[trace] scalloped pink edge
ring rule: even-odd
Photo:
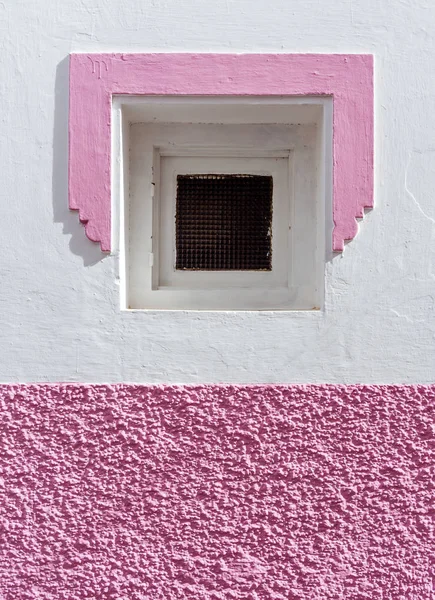
[[[342,251],[346,240],[352,240],[357,232],[356,218],[362,218],[365,210],[373,207],[373,150],[374,126],[373,55],[303,54],[71,54],[70,59],[69,159],[69,207],[79,211],[79,219],[85,226],[87,235],[92,241],[100,242],[102,251],[110,252],[111,246],[111,104],[113,94],[150,95],[248,95],[332,96],[334,109],[333,126],[333,251]]]

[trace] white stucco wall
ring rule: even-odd
[[[0,3],[0,82],[1,120],[0,169],[1,219],[0,332],[0,381],[243,382],[429,382],[435,379],[435,191],[435,80],[432,74],[435,45],[435,4],[427,0],[416,3],[409,0],[271,0],[123,0],[8,0]],[[98,245],[87,240],[76,213],[67,209],[67,54],[80,51],[357,52],[376,54],[376,206],[360,226],[360,232],[343,253],[326,264],[326,310],[322,313],[120,313],[116,258],[102,255]]]

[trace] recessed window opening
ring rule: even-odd
[[[312,310],[322,306],[323,292],[326,202],[331,201],[329,173],[332,143],[332,104],[329,99],[309,98],[178,98],[119,98],[122,108],[119,146],[122,172],[121,187],[121,247],[125,248],[121,264],[125,270],[125,306],[132,309],[195,310]]]
[[[272,212],[273,180],[272,176],[248,174],[181,174],[177,176],[176,201],[176,250],[175,269],[182,270],[227,271],[272,271]]]

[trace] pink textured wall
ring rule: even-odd
[[[435,387],[233,386],[165,387],[82,385],[1,386],[1,488],[0,600],[76,599],[133,600],[211,599],[352,600],[428,600],[431,596],[429,565],[433,548],[430,537],[430,408],[435,398]]]

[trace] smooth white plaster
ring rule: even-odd
[[[435,166],[435,80],[432,73],[435,44],[435,3],[426,0],[416,3],[411,0],[274,0],[266,3],[261,0],[123,0],[41,0],[0,2],[0,101],[1,105],[0,184],[1,204],[0,381],[157,382],[306,382],[371,383],[433,382],[435,378]],[[327,258],[325,312],[253,313],[120,312],[119,307],[119,278],[115,258],[102,256],[99,247],[86,239],[76,213],[67,209],[67,153],[68,53],[81,51],[324,52],[370,52],[376,56],[376,208],[361,222],[359,235],[347,246],[343,255]]]

